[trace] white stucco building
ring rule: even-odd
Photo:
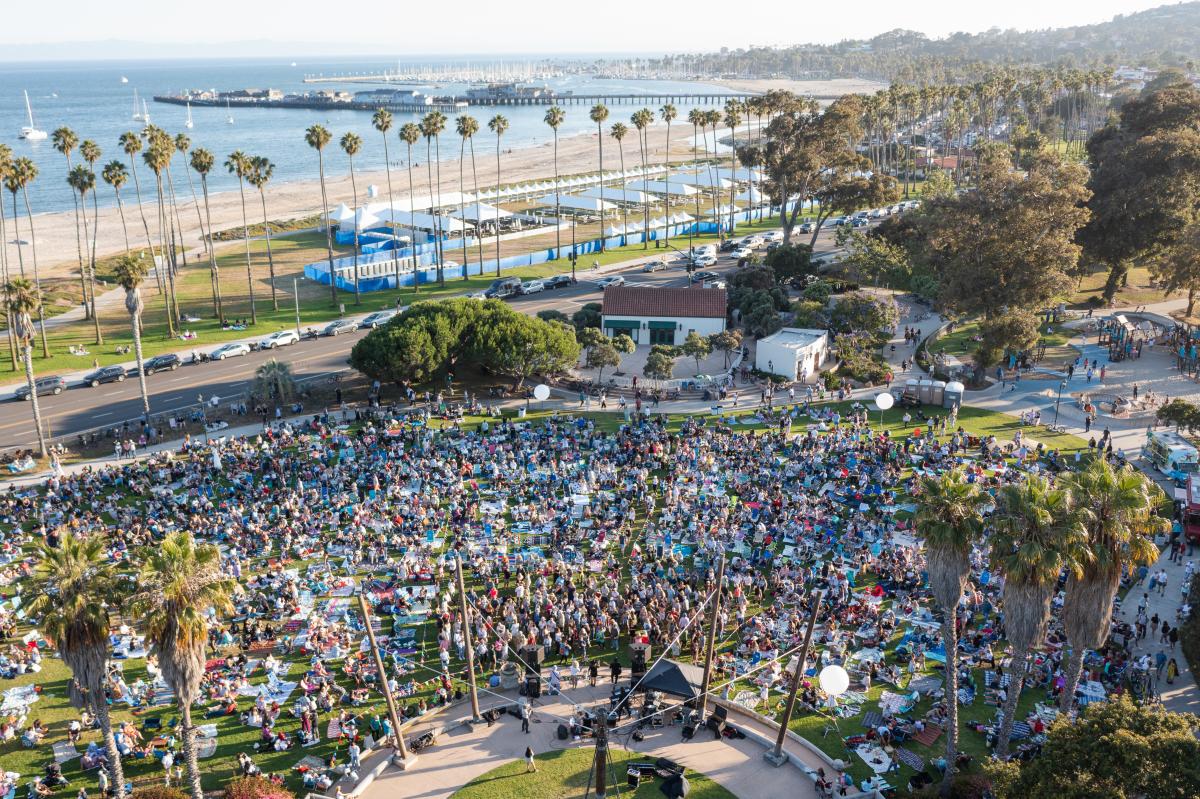
[[[605,289],[602,307],[602,330],[610,337],[623,333],[628,334],[640,347],[658,344],[681,346],[690,332],[695,332],[702,336],[723,332],[726,326],[727,294],[725,289],[707,288],[669,288],[617,286]]]
[[[757,342],[754,366],[760,371],[781,376],[789,380],[808,379],[818,371],[828,353],[828,331],[815,329],[784,328],[774,334]]]

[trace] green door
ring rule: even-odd
[[[671,329],[652,328],[650,331],[650,343],[652,346],[661,344],[670,346],[674,345],[675,331]]]

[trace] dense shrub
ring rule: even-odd
[[[224,799],[295,799],[294,795],[284,787],[276,785],[269,780],[261,776],[250,776],[237,778],[228,783],[224,791]]]
[[[177,788],[157,784],[136,788],[132,793],[132,799],[189,799],[188,794]]]

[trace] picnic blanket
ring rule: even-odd
[[[883,718],[882,714],[878,711],[868,711],[864,716],[862,720],[863,727],[869,729],[874,728],[882,724]]]
[[[853,750],[872,769],[875,774],[880,775],[885,774],[890,763],[890,758],[884,750],[878,746],[871,744],[861,744]]]
[[[924,759],[912,751],[902,747],[898,747],[895,751],[896,760],[918,772],[924,769]]]
[[[216,738],[203,738],[196,741],[197,757],[200,759],[205,759],[213,756],[216,751],[218,742]]]
[[[911,681],[908,686],[908,690],[926,694],[931,693],[941,688],[943,684],[943,680],[937,677],[919,677]]]
[[[893,715],[900,714],[905,712],[912,707],[913,702],[909,696],[898,694],[884,689],[881,695],[879,702],[880,709],[884,712]]]
[[[69,741],[58,741],[53,744],[53,750],[54,760],[56,763],[63,764],[80,756],[80,754]]]
[[[325,760],[319,757],[312,755],[308,755],[297,762],[294,768],[300,770],[308,770],[323,771],[325,768]]]
[[[33,685],[22,686],[10,688],[3,693],[3,701],[0,705],[0,713],[20,713],[26,711],[28,706],[39,700],[40,696]]]
[[[931,746],[936,742],[943,732],[943,727],[936,725],[927,725],[923,730],[918,732],[913,735],[913,739],[925,746]]]
[[[1032,731],[1029,725],[1022,721],[1016,721],[1013,725],[1010,735],[1010,740],[1016,740],[1025,738],[1030,736]]]

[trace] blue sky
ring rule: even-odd
[[[61,0],[55,3],[14,0],[5,3],[5,23],[0,29],[0,59],[60,56],[59,49],[40,45],[114,40],[217,45],[206,51],[213,56],[248,55],[252,39],[295,44],[312,54],[405,54],[663,52],[690,52],[751,45],[773,45],[864,38],[901,26],[939,37],[955,31],[979,31],[992,27],[1034,29],[1100,22],[1115,16],[1162,5],[1162,0],[1008,0],[1001,2],[950,0],[865,0],[855,3],[805,3],[787,0],[744,6],[724,0],[557,2],[514,3],[501,0],[459,0],[455,2],[331,2],[327,0],[208,0],[194,4],[157,0],[124,0],[120,5],[94,0]],[[112,56],[136,56],[137,52],[113,52]]]

